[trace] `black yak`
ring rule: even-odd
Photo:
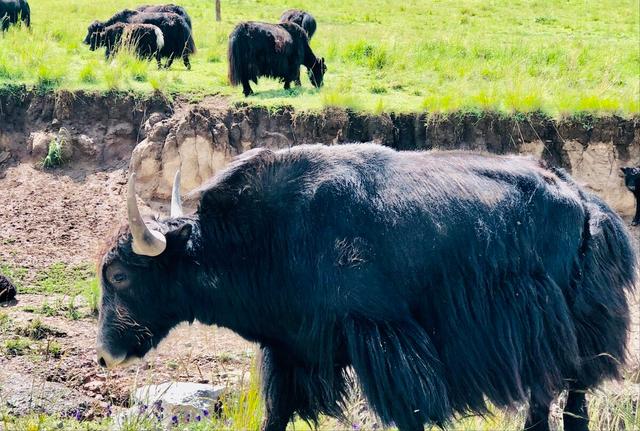
[[[316,30],[316,22],[313,16],[305,11],[295,9],[291,9],[284,12],[281,17],[280,20],[281,23],[288,22],[292,22],[297,24],[303,28],[307,34],[309,39],[312,38]]]
[[[160,53],[164,45],[164,39],[162,31],[156,25],[146,24],[132,24],[116,23],[106,28],[91,39],[90,49],[95,50],[100,47],[106,47],[105,56],[108,60],[112,55],[123,47],[129,48],[133,52],[140,58],[145,59],[155,58],[159,67],[161,67],[161,57]]]
[[[136,10],[142,12],[154,12],[165,13],[167,12],[174,13],[181,16],[185,21],[190,28],[192,28],[192,24],[191,19],[185,9],[181,6],[176,5],[172,4],[166,4],[164,5],[145,5],[137,7]]]
[[[191,29],[180,15],[168,12],[142,12],[126,9],[116,14],[105,22],[95,21],[89,25],[87,34],[83,42],[89,45],[95,44],[90,40],[97,37],[107,27],[117,23],[138,23],[155,25],[162,31],[164,38],[164,45],[160,52],[161,57],[168,59],[164,67],[170,67],[175,58],[182,58],[187,69],[191,68],[189,56],[196,52],[195,44],[192,36]]]
[[[587,430],[588,418],[584,391],[620,374],[629,324],[629,306],[626,295],[634,286],[637,266],[635,252],[621,219],[602,201],[575,184],[564,171],[548,168],[532,158],[492,156],[461,152],[399,152],[380,146],[366,144],[335,146],[301,146],[274,152],[265,148],[248,151],[199,190],[200,199],[197,213],[183,216],[175,184],[171,218],[142,220],[136,204],[134,175],[129,179],[128,222],[103,256],[100,268],[102,291],[98,336],[98,362],[111,367],[144,356],[179,322],[196,320],[225,327],[261,345],[263,389],[266,400],[265,430],[283,430],[295,414],[312,423],[321,414],[342,417],[350,377],[355,374],[372,409],[386,425],[393,423],[401,430],[420,430],[426,422],[445,426],[454,413],[485,413],[487,400],[500,408],[530,399],[528,429],[548,429],[549,404],[562,389],[570,390],[564,416],[565,430]]]
[[[636,209],[634,217],[631,224],[635,226],[640,224],[640,166],[636,167],[622,167],[621,170],[624,175],[625,186],[632,192],[635,198],[636,204]]]
[[[253,22],[245,22],[237,25],[229,36],[228,56],[229,70],[228,76],[230,83],[235,86],[242,84],[245,97],[253,93],[250,84],[250,80],[257,84],[257,79],[262,76],[278,78],[284,81],[284,88],[289,90],[291,82],[300,83],[300,66],[304,65],[308,70],[308,75],[311,82],[315,87],[320,87],[323,83],[323,78],[326,71],[326,66],[323,58],[316,57],[310,48],[307,33],[298,25],[290,22],[277,24],[272,24]]]
[[[0,0],[0,27],[2,31],[7,30],[11,25],[16,24],[20,21],[25,23],[26,27],[30,27],[30,8],[27,0]]]
[[[6,302],[14,299],[17,293],[17,290],[14,284],[4,275],[0,274],[0,302]]]

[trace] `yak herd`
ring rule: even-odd
[[[277,24],[254,22],[245,22],[238,24],[230,35],[228,51],[229,68],[228,75],[230,83],[235,86],[242,84],[245,97],[251,94],[250,80],[257,84],[257,79],[263,75],[284,81],[284,88],[289,90],[291,82],[301,86],[299,66],[303,65],[307,68],[310,81],[316,87],[321,87],[326,69],[324,59],[315,56],[308,43],[316,30],[316,22],[313,16],[304,11],[292,9],[285,12]],[[163,67],[161,60],[166,57],[165,68],[170,68],[175,58],[181,58],[186,68],[191,69],[190,56],[196,52],[191,19],[185,9],[177,4],[147,5],[118,12],[105,21],[94,21],[89,25],[84,42],[93,51],[104,46],[107,59],[124,47],[142,59],[155,59],[159,68]],[[0,22],[3,31],[15,24],[22,22],[29,28],[31,12],[27,0],[0,0]]]

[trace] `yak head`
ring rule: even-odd
[[[96,40],[99,36],[105,29],[105,25],[99,21],[93,21],[88,27],[87,34],[83,42],[85,44],[91,46],[91,50],[95,50],[97,46],[101,46],[96,44]]]
[[[323,85],[323,78],[325,73],[327,69],[324,58],[318,58],[314,63],[308,71],[308,76],[311,82],[314,86],[318,88]]]
[[[128,187],[127,205],[129,224],[121,230],[112,246],[102,257],[100,268],[102,295],[99,312],[99,323],[97,339],[97,360],[100,365],[110,367],[123,364],[142,357],[159,343],[177,323],[194,320],[183,277],[188,274],[193,247],[192,232],[195,223],[189,217],[183,217],[179,194],[179,172],[174,182],[170,219],[143,221],[137,206],[135,190],[135,173],[130,176]]]
[[[638,167],[622,167],[621,170],[624,175],[625,185],[629,190],[633,192],[640,191],[640,166]]]

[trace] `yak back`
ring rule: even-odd
[[[305,54],[308,49],[308,38],[304,30],[296,24],[290,22],[278,24],[273,24],[258,22],[244,22],[236,25],[229,38],[229,79],[232,85],[237,85],[241,83],[243,77],[248,80],[256,82],[259,76],[266,76],[274,78],[283,78],[288,75],[292,64],[300,65],[304,63]]]
[[[281,23],[288,22],[292,22],[298,25],[304,29],[310,40],[312,38],[316,30],[316,22],[313,16],[305,11],[295,9],[291,9],[284,12],[281,17],[280,20]]]
[[[178,5],[172,4],[166,4],[164,5],[143,5],[136,8],[137,11],[144,12],[157,12],[164,13],[168,12],[177,14],[183,18],[191,30],[192,26],[191,18],[183,7]]]

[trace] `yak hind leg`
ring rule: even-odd
[[[346,343],[351,364],[358,378],[364,394],[370,405],[387,427],[393,423],[401,431],[424,430],[424,423],[433,423],[442,426],[451,418],[452,411],[448,397],[442,366],[437,353],[427,333],[414,321],[377,322],[353,317],[347,321],[345,327]]]
[[[268,347],[261,347],[261,363],[262,387],[266,410],[266,416],[262,426],[262,431],[284,431],[296,412],[304,420],[309,423],[317,425],[318,421],[318,415],[322,413],[333,417],[344,418],[342,412],[346,402],[349,382],[344,367],[336,367],[332,366],[322,370],[312,367],[304,366],[291,360],[291,356],[274,350]]]
[[[565,431],[588,431],[588,425],[589,421],[586,395],[586,391],[583,389],[576,389],[577,385],[569,389],[566,404],[563,413],[563,422]]]
[[[246,97],[254,93],[252,89],[251,88],[249,81],[244,79],[242,80],[243,92],[244,96]]]
[[[542,403],[532,400],[530,402],[526,421],[524,427],[524,431],[549,431],[549,421],[550,403]]]
[[[182,56],[183,62],[184,64],[187,69],[188,70],[190,71],[191,70],[191,66],[189,56],[189,54],[185,53],[184,52]]]
[[[174,59],[174,55],[172,53],[168,58],[166,62],[164,67],[167,69],[169,69],[170,68],[172,64]]]

